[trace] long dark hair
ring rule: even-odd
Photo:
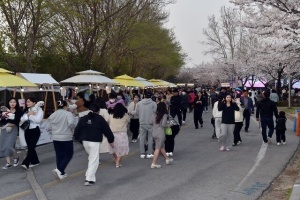
[[[163,102],[159,102],[157,105],[156,118],[155,120],[156,124],[159,124],[165,114],[168,114],[168,112],[166,104]]]
[[[59,100],[58,102],[57,100],[57,105],[58,109],[61,109],[65,107],[66,105],[67,107],[67,102],[64,100]]]
[[[15,97],[13,97],[9,99],[7,103],[7,108],[11,109],[10,108],[9,102],[12,100],[15,100],[16,101],[16,105],[15,109],[17,110],[21,109],[20,108],[18,101]]]
[[[35,97],[29,97],[27,100],[29,99],[31,102],[36,103],[37,103],[37,101]],[[26,104],[26,107],[23,112],[23,114],[28,112],[29,108],[29,106],[28,108]]]
[[[113,118],[115,118],[119,119],[123,118],[123,116],[127,113],[127,109],[120,103],[117,103],[114,108],[113,111]]]
[[[100,108],[101,109],[107,109],[104,98],[100,97],[97,97],[94,101],[94,103],[98,105]]]

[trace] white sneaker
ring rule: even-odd
[[[166,164],[168,165],[172,163],[173,161],[173,159],[171,158],[167,159],[166,160]]]
[[[36,164],[31,164],[30,163],[29,168],[33,168],[33,167],[41,165],[38,163]]]
[[[183,121],[181,122],[184,124],[187,122]]]
[[[141,153],[140,158],[144,159],[146,157],[144,156],[146,155],[142,154]]]
[[[278,146],[280,146],[282,144],[278,142],[277,145]]]
[[[19,165],[19,156],[18,158],[14,158],[14,161],[13,166],[16,167]]]
[[[67,176],[66,172],[63,176],[61,173],[58,169],[54,169],[52,172],[56,179],[57,178],[59,180],[61,180],[67,177]]]
[[[166,155],[169,157],[170,155],[167,151]]]
[[[287,142],[282,142],[283,145],[287,144],[285,143]]]
[[[173,153],[171,152],[169,152],[169,156],[172,157],[173,155]]]
[[[153,169],[157,168],[161,168],[161,165],[155,164],[152,163],[150,168]]]
[[[146,158],[148,158],[149,159],[154,157],[154,155],[152,154],[147,154]]]

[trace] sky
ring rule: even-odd
[[[168,5],[166,9],[170,14],[169,19],[166,25],[167,28],[171,28],[174,30],[177,40],[182,45],[183,51],[187,54],[186,67],[196,67],[194,66],[200,64],[203,62],[208,62],[212,60],[212,56],[208,55],[204,56],[203,51],[205,50],[205,46],[200,42],[205,40],[202,30],[208,26],[208,16],[216,15],[215,16],[219,17],[221,6],[232,7],[234,6],[227,0],[178,0],[175,4]]]

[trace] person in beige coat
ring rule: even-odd
[[[242,107],[240,99],[237,98],[236,101],[237,106],[239,107],[239,111],[235,111],[235,126],[233,134],[234,134],[234,141],[233,146],[237,146],[235,145],[242,143],[242,138],[241,140],[240,132],[243,126],[243,115],[244,109]]]
[[[108,123],[110,128],[113,133],[115,139],[114,142],[114,146],[110,148],[110,153],[113,154],[115,160],[116,168],[118,168],[122,166],[120,163],[123,156],[128,155],[129,151],[129,144],[127,132],[127,126],[130,121],[130,117],[127,113],[127,109],[121,104],[119,103],[114,107],[113,112],[109,117]]]

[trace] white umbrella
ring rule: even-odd
[[[137,77],[134,79],[142,83],[147,87],[152,87],[156,86],[152,83],[141,77]]]
[[[75,73],[79,75],[74,76],[60,82],[61,83],[70,83],[87,84],[109,84],[113,85],[117,84],[115,81],[105,76],[103,76],[104,73],[91,70],[88,70],[84,71]]]

